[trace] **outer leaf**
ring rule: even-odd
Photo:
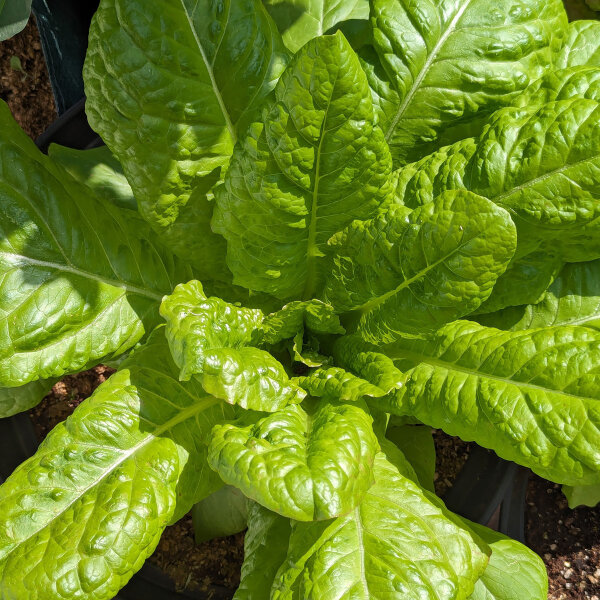
[[[314,371],[307,376],[299,377],[298,380],[299,385],[308,392],[308,394],[314,397],[319,397],[326,401],[333,401],[354,402],[360,400],[365,397],[381,397],[385,395],[386,391],[338,367],[326,367]]]
[[[158,320],[157,309],[163,294],[168,293],[180,281],[190,279],[191,271],[154,241],[155,235],[140,217],[131,211],[124,211],[93,197],[89,189],[66,175],[41,153],[13,120],[6,105],[0,102],[0,129],[4,132],[0,144],[0,387],[18,386],[37,379],[51,379],[119,354],[132,347]]]
[[[141,0],[103,0],[92,24],[84,73],[88,116],[92,125],[121,162],[134,191],[141,212],[174,251],[194,263],[201,273],[212,278],[227,278],[227,270],[222,260],[225,250],[224,240],[212,233],[209,226],[212,210],[207,194],[227,164],[237,137],[260,108],[264,99],[272,90],[287,61],[287,55],[275,26],[258,0],[184,0],[148,2]]]
[[[539,304],[509,308],[494,314],[480,316],[476,319],[484,325],[515,331],[560,325],[576,325],[600,329],[600,260],[583,263],[566,264],[560,273],[548,290],[544,298]]]
[[[18,387],[0,387],[0,418],[5,418],[30,409],[39,404],[44,397],[49,393],[56,380],[36,380]]]
[[[368,0],[262,0],[277,25],[287,47],[294,53],[310,40],[326,32],[342,22],[352,19],[367,19],[369,15],[369,7]]]
[[[5,40],[15,35],[24,29],[30,16],[32,0],[2,0],[0,3],[0,40]]]
[[[477,524],[465,520],[466,524],[489,545],[492,551],[489,563],[480,579],[476,582],[474,591],[468,600],[522,600],[526,598],[530,600],[546,600],[548,593],[548,578],[543,561],[532,551],[522,544],[499,533]]]
[[[166,335],[175,361],[180,368],[180,379],[187,382],[194,375],[202,384],[206,391],[233,404],[238,404],[244,408],[262,411],[276,411],[291,402],[299,402],[305,396],[304,392],[290,381],[282,365],[267,352],[254,347],[260,340],[263,315],[260,310],[241,308],[227,303],[216,297],[207,298],[200,283],[194,280],[177,286],[172,295],[165,297],[161,305],[160,313],[167,321]]]
[[[592,66],[600,66],[600,22],[591,20],[578,20],[569,24],[568,34],[561,52],[555,61],[555,68],[563,68],[583,65]]]
[[[249,502],[248,529],[244,541],[244,562],[242,566],[240,585],[234,596],[234,600],[265,600],[269,598],[269,594],[276,574],[288,550],[288,546],[291,529],[290,520],[268,510],[257,503]]]
[[[459,321],[443,327],[429,340],[399,340],[383,350],[405,374],[405,385],[393,395],[377,401],[381,409],[401,415],[410,415],[431,426],[442,428],[448,433],[493,449],[501,457],[529,467],[542,477],[570,485],[590,485],[600,482],[600,338],[596,331],[580,327],[559,327],[512,332],[504,332],[465,321]]]
[[[432,201],[435,194],[445,189],[466,188],[489,199],[509,211],[517,227],[519,238],[518,256],[522,256],[548,244],[568,263],[600,257],[599,229],[600,205],[598,192],[600,181],[600,104],[593,99],[572,98],[538,107],[502,109],[494,115],[476,147],[472,143],[462,142],[439,152],[415,165],[408,165],[408,173],[399,172],[401,187],[398,192],[406,205],[413,207]]]
[[[512,0],[452,0],[441,3],[434,0],[411,2],[404,0],[371,0],[374,47],[377,56],[364,56],[371,66],[367,68],[380,121],[396,164],[403,164],[420,158],[432,151],[431,144],[449,126],[460,124],[462,128],[476,117],[489,114],[500,107],[508,105],[528,84],[541,76],[562,43],[567,27],[567,18],[560,0],[528,0],[517,3]]]
[[[444,323],[454,320],[477,309],[490,294],[498,276],[504,272],[516,248],[516,230],[507,212],[485,199],[464,191],[451,191],[443,194],[436,200],[409,214],[403,207],[388,212],[369,222],[355,222],[350,228],[334,239],[336,253],[333,272],[326,282],[325,298],[341,312],[356,310],[357,329],[369,342],[392,341],[399,332],[418,334],[434,330]]]
[[[123,173],[122,168],[119,162],[106,146],[85,150],[80,150],[64,147],[53,143],[49,148],[48,153],[52,159],[66,169],[71,176],[85,184],[93,190],[96,196],[108,201],[122,208],[137,210],[137,204],[130,185]]]
[[[262,325],[266,343],[273,344],[285,339],[292,338],[299,332],[303,332],[305,328],[316,333],[327,334],[341,334],[345,332],[332,306],[319,300],[314,299],[309,301],[296,301],[288,303],[280,310],[266,316]]]
[[[247,499],[238,489],[231,486],[224,486],[193,506],[192,515],[196,543],[201,543],[215,538],[228,536],[236,534],[246,529],[248,513]]]
[[[296,55],[276,87],[276,102],[237,147],[223,187],[218,194],[213,228],[224,235],[228,243],[227,262],[234,275],[234,282],[249,288],[264,291],[285,299],[292,297],[310,299],[320,291],[328,263],[325,257],[327,239],[357,218],[367,218],[373,215],[381,203],[392,191],[390,183],[391,159],[381,131],[374,123],[372,104],[366,79],[355,54],[341,33],[312,40]]]
[[[276,577],[271,594],[272,600],[289,600],[293,598],[308,600],[370,600],[374,598],[404,598],[408,600],[464,600],[472,593],[474,584],[487,563],[486,546],[477,542],[451,515],[437,498],[426,493],[388,461],[383,454],[378,454],[375,465],[376,483],[370,488],[361,504],[352,513],[334,520],[316,523],[293,523],[288,554]]]
[[[209,463],[219,474],[224,481],[241,489],[245,495],[284,516],[301,521],[323,520],[347,513],[354,509],[373,482],[372,465],[379,446],[372,428],[372,418],[361,405],[322,401],[308,412],[299,406],[292,405],[247,427],[239,427],[233,424],[214,427],[210,449]]]
[[[554,255],[550,247],[524,256],[513,261],[502,275],[498,279],[490,296],[478,309],[477,313],[488,313],[500,310],[506,307],[526,303],[534,304],[542,300],[548,288],[554,280],[563,265],[561,257]]]
[[[0,573],[3,597],[33,600],[63,600],[67,598],[93,600],[110,600],[153,551],[165,526],[188,511],[192,505],[221,484],[206,462],[206,443],[211,426],[233,416],[231,407],[204,392],[198,383],[179,384],[162,331],[157,331],[147,344],[68,418],[51,432],[35,455],[19,467],[0,488]]]
[[[436,462],[436,452],[431,428],[426,426],[417,425],[390,426],[386,432],[386,437],[397,446],[415,471],[419,484],[425,489],[433,493],[435,492],[434,485],[434,481]]]
[[[563,486],[562,490],[566,497],[570,508],[575,508],[579,506],[585,506],[594,507],[600,503],[600,485],[594,485],[592,486]]]

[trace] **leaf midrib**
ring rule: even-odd
[[[3,561],[14,552],[23,544],[48,527],[91,490],[98,485],[118,468],[122,464],[146,445],[177,425],[220,402],[218,399],[211,396],[208,396],[197,399],[196,403],[183,410],[177,415],[160,426],[154,431],[149,433],[146,437],[124,453],[122,456],[97,478],[92,481],[88,486],[81,490],[76,490],[75,497],[47,522],[24,537],[15,542],[15,546],[3,555],[0,551],[0,561]]]
[[[472,1],[473,0],[466,0],[464,6],[458,10],[445,31],[436,44],[427,58],[421,70],[417,76],[399,107],[385,135],[385,139],[388,143],[399,122],[422,83],[427,74],[429,69],[435,60],[440,50],[449,37],[455,30],[456,25]]]
[[[19,254],[4,252],[0,252],[0,257],[6,257],[9,262],[20,262],[28,264],[71,274],[100,283],[114,287],[124,289],[127,293],[143,296],[159,302],[161,301],[163,296],[150,291],[144,288],[138,287],[124,282],[120,280],[114,280],[97,275],[68,265],[47,261],[43,261],[24,256]]]
[[[489,379],[500,382],[504,384],[539,392],[555,394],[570,399],[580,401],[600,402],[598,398],[572,394],[564,391],[535,384],[488,373],[484,371],[480,371],[452,363],[417,352],[392,347],[385,353],[395,362],[402,359],[407,359],[417,363],[411,370],[423,364],[465,374],[469,376],[484,379]]]

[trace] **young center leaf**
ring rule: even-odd
[[[434,149],[436,140],[443,132],[448,142],[478,134],[467,129],[469,122],[509,104],[530,83],[541,76],[559,49],[567,30],[567,18],[561,0],[527,0],[516,5],[512,0],[499,0],[492,5],[486,0],[452,0],[442,3],[432,0],[413,2],[393,0],[371,0],[371,15],[374,52],[363,53],[379,119],[397,165],[417,160]],[[454,125],[460,125],[455,138],[447,130]]]
[[[439,427],[448,433],[493,449],[501,457],[529,467],[539,475],[553,481],[570,485],[591,485],[600,482],[600,338],[597,331],[582,327],[563,326],[513,332],[506,332],[465,321],[457,321],[442,328],[428,339],[398,339],[392,344],[381,349],[403,374],[404,385],[394,393],[374,401],[380,409],[401,415],[410,415],[433,427]]]
[[[349,513],[355,508],[373,482],[372,465],[379,446],[372,428],[372,419],[365,406],[359,403],[351,404],[323,400],[308,406],[291,405],[246,427],[230,424],[214,427],[210,448],[209,463],[225,482],[241,489],[247,497],[280,514],[299,521],[322,520]]]
[[[381,130],[375,125],[372,103],[366,79],[354,52],[342,33],[310,40],[294,57],[275,89],[275,101],[237,146],[223,187],[218,190],[213,229],[227,238],[227,262],[237,284],[272,294],[283,299],[293,298],[310,299],[320,292],[327,267],[326,244],[329,238],[356,218],[369,218],[393,191],[390,182],[391,158]]]
[[[367,19],[369,15],[369,0],[263,0],[263,2],[282,34],[283,40],[288,49],[295,53],[308,41],[327,32],[338,24],[348,20]]]
[[[40,152],[14,121],[7,106],[0,102],[0,128],[4,134],[0,143],[0,387],[15,387],[40,379],[52,379],[128,350],[159,321],[157,310],[163,295],[170,292],[177,283],[190,279],[191,270],[162,247],[148,225],[132,211],[120,209],[95,197],[89,189],[71,177]]]
[[[193,262],[202,275],[217,279],[228,278],[224,261],[225,243],[208,227],[213,208],[206,196],[227,166],[236,140],[273,88],[287,61],[287,53],[275,26],[259,0],[186,0],[146,2],[139,0],[103,0],[93,20],[84,72],[87,101],[86,110],[91,124],[120,161],[131,184],[142,214],[160,234],[162,240],[178,254]]]
[[[387,391],[339,367],[324,367],[312,371],[309,375],[296,378],[298,383],[310,396],[322,398],[327,401],[355,402],[365,397],[380,397],[385,395]]]
[[[194,504],[222,485],[217,475],[210,470],[206,461],[207,442],[211,428],[217,423],[234,418],[233,408],[206,393],[197,382],[180,383],[162,330],[157,330],[145,345],[124,362],[120,369],[66,420],[50,433],[35,455],[21,465],[0,487],[0,576],[4,597],[34,600],[63,600],[67,598],[111,600],[153,551],[166,525],[184,515]]]
[[[167,320],[166,334],[175,362],[180,368],[180,379],[188,382],[193,375],[199,380],[206,391],[232,404],[236,404],[248,409],[272,412],[284,407],[290,402],[299,402],[306,395],[299,387],[291,382],[282,365],[268,352],[257,347],[262,339],[262,329],[263,313],[258,309],[248,309],[230,304],[218,298],[205,296],[201,282],[193,280],[185,284],[178,285],[170,296],[164,297],[159,313]]]
[[[456,190],[443,193],[438,199],[412,212],[404,207],[395,208],[370,221],[364,222],[357,221],[331,241],[335,251],[334,268],[326,283],[325,298],[340,312],[354,311],[355,327],[364,338],[374,342],[391,342],[399,333],[422,334],[472,312],[489,296],[497,279],[506,269],[516,248],[516,231],[508,213],[488,200],[468,192]]]

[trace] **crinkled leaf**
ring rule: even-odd
[[[399,426],[393,425],[386,430],[386,438],[395,444],[400,450],[415,471],[418,482],[423,488],[431,492],[435,492],[434,485],[434,480],[436,464],[436,453],[434,441],[431,428],[427,426],[417,425],[403,425]]]
[[[486,527],[465,520],[466,525],[470,528],[489,545],[492,551],[488,565],[480,578],[476,583],[474,591],[468,600],[524,600],[546,600],[548,596],[548,577],[544,563],[534,552],[522,544]]]
[[[32,0],[0,0],[0,40],[5,40],[15,35],[24,29],[28,21],[30,16]]]
[[[302,331],[295,336],[288,347],[290,351],[290,355],[293,361],[301,363],[311,368],[327,365],[331,363],[331,357],[324,355],[319,352],[319,341],[314,337],[309,335],[308,340],[304,340],[304,332]]]
[[[55,144],[51,144],[48,151],[49,156],[72,176],[92,189],[96,196],[112,203],[120,207],[137,211],[137,203],[130,185],[125,176],[119,162],[106,146],[85,150],[73,149]]]
[[[0,487],[0,575],[5,598],[26,598],[30,600],[62,600],[69,598],[112,599],[153,551],[166,525],[184,515],[194,504],[222,484],[206,463],[206,446],[212,425],[234,417],[232,407],[205,393],[197,382],[180,383],[163,334],[159,329],[150,340],[64,422],[55,427],[34,456],[21,465]]]
[[[466,315],[478,308],[489,295],[498,277],[507,267],[516,247],[516,231],[508,213],[488,200],[468,192],[457,190],[446,192],[433,202],[411,212],[403,207],[391,210],[368,222],[357,221],[334,240],[335,254],[333,271],[327,281],[325,297],[340,312],[355,310],[358,332],[372,342],[392,341],[399,332],[418,334],[436,329],[441,325]]]
[[[600,257],[600,104],[593,99],[573,98],[536,107],[502,109],[494,114],[478,143],[464,141],[442,150],[414,165],[409,165],[399,173],[399,188],[397,192],[407,206],[414,207],[432,201],[441,190],[465,188],[488,198],[510,212],[518,231],[518,255],[522,256],[548,245],[567,262],[590,260]]]
[[[402,598],[408,600],[465,600],[472,593],[475,582],[486,567],[488,548],[460,524],[459,520],[446,510],[440,500],[425,492],[380,453],[375,462],[375,483],[367,492],[361,504],[349,514],[330,521],[311,523],[293,522],[287,557],[276,575],[270,597],[274,600],[290,600],[295,597],[307,600],[370,600],[374,598]]]
[[[0,387],[0,418],[5,418],[30,409],[34,407],[41,402],[44,397],[49,393],[56,380],[54,379],[43,379],[30,382],[18,387]]]
[[[489,313],[503,309],[507,307],[528,303],[535,304],[543,299],[546,291],[560,271],[563,264],[560,256],[556,256],[549,247],[543,250],[528,254],[512,262],[504,273],[499,277],[489,298],[477,309],[476,314]]]
[[[290,381],[282,365],[267,352],[255,347],[260,341],[262,333],[260,328],[263,318],[261,310],[238,307],[215,297],[207,298],[200,282],[194,280],[184,284],[178,285],[170,296],[165,297],[161,305],[160,313],[167,321],[166,335],[175,361],[180,368],[180,379],[187,382],[194,375],[202,384],[206,391],[233,404],[238,404],[244,408],[262,411],[276,411],[291,402],[299,402],[306,394]]]
[[[241,489],[245,495],[282,515],[301,521],[328,519],[352,511],[360,501],[373,481],[372,464],[379,445],[372,429],[372,418],[360,404],[343,404],[335,402],[322,401],[306,409],[296,405],[291,405],[247,427],[230,424],[214,427],[208,461],[225,482]]]
[[[248,514],[248,500],[237,488],[225,485],[192,507],[192,515],[195,538],[197,544],[216,538],[225,537],[236,534],[246,529]]]
[[[314,299],[307,301],[296,301],[288,303],[280,310],[265,317],[262,325],[265,343],[274,344],[282,340],[295,337],[299,332],[303,332],[305,328],[316,333],[327,334],[343,334],[346,330],[340,325],[339,317],[332,306],[319,300]]]
[[[170,292],[177,283],[191,278],[191,270],[155,241],[156,235],[134,211],[122,210],[93,196],[90,190],[56,167],[50,159],[42,154],[14,121],[7,106],[0,101],[0,129],[4,133],[0,142],[0,386],[17,386],[39,379],[49,379],[80,370],[107,357],[115,356],[130,348],[159,321],[157,309],[163,295]]]
[[[276,101],[236,148],[223,188],[217,194],[217,207],[213,220],[213,229],[227,238],[227,262],[234,275],[234,282],[249,288],[264,291],[284,299],[293,297],[311,300],[320,291],[329,263],[326,257],[328,239],[356,218],[367,218],[373,215],[383,200],[393,192],[390,182],[391,159],[381,131],[374,123],[373,109],[366,79],[355,54],[341,33],[312,40],[301,49],[284,73],[275,90]]]
[[[92,24],[84,74],[87,99],[86,110],[91,124],[120,161],[138,201],[140,211],[173,250],[193,263],[202,275],[217,279],[229,277],[224,262],[225,242],[208,227],[213,209],[206,196],[228,164],[236,139],[258,112],[266,96],[271,92],[287,61],[287,53],[275,26],[259,0],[190,0],[146,2],[142,0],[103,0]]]
[[[387,392],[363,379],[339,367],[326,367],[315,370],[308,375],[297,378],[298,383],[310,396],[319,397],[326,401],[333,401],[352,402],[360,400],[365,397],[383,397]]]
[[[576,325],[600,329],[600,260],[587,262],[567,264],[556,278],[540,303],[526,306],[512,307],[492,314],[480,316],[476,319],[484,325],[506,330],[518,330],[531,329],[561,325]]]
[[[372,0],[371,20],[374,28],[373,37],[374,54],[363,54],[380,122],[391,149],[395,164],[404,164],[428,154],[440,133],[458,123],[462,127],[448,143],[462,138],[469,121],[507,105],[548,67],[566,35],[567,20],[561,0],[527,0],[517,3],[512,0],[450,0],[442,3],[434,0],[412,2],[393,0]]]
[[[355,19],[367,19],[369,15],[369,0],[262,0],[264,4],[281,32],[285,44],[294,54],[306,43],[310,40],[321,35],[344,21]]]
[[[501,457],[529,467],[542,477],[570,485],[592,485],[600,481],[600,334],[592,329],[566,326],[513,332],[506,332],[465,321],[458,321],[444,327],[429,339],[400,339],[382,349],[404,373],[404,386],[393,394],[376,401],[382,410],[402,415],[410,415],[431,426],[494,450]]]
[[[596,485],[590,486],[562,486],[562,490],[566,497],[570,508],[573,509],[579,506],[583,506],[596,507],[600,502],[600,484]]]
[[[234,596],[234,600],[265,600],[269,598],[270,590],[277,572],[283,560],[287,553],[291,528],[290,520],[271,511],[254,502],[249,502],[248,519],[248,530],[244,539],[244,560],[241,571],[241,578],[240,585]]]
[[[600,22],[591,20],[580,20],[569,23],[568,34],[560,53],[554,63],[556,69],[584,65],[591,66],[600,66]]]

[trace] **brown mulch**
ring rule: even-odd
[[[42,133],[56,117],[56,110],[45,62],[44,61],[38,32],[33,15],[24,30],[12,38],[0,43],[0,98],[6,102],[16,120],[28,135],[34,139]]]

